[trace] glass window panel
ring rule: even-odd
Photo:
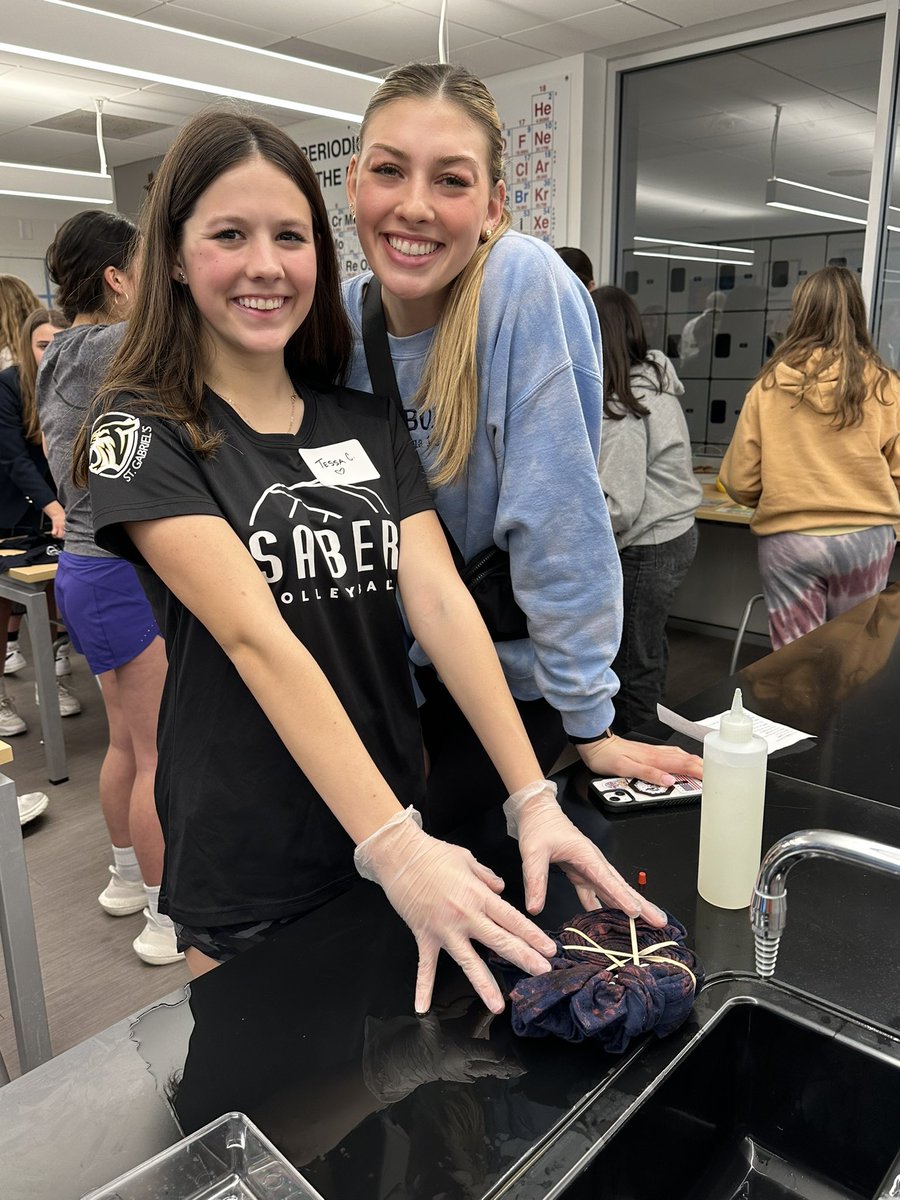
[[[666,352],[690,387],[686,393],[692,439],[725,446],[749,384],[784,332],[797,280],[831,262],[861,271],[874,136],[884,21],[878,18],[630,72],[623,76],[620,111],[620,162],[616,276],[643,312],[650,345]],[[900,363],[900,180],[898,176],[898,232],[891,250],[895,276],[897,355]]]

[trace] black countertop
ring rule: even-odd
[[[266,1132],[328,1200],[475,1197],[505,1194],[501,1181],[544,1142],[620,1063],[593,1045],[515,1038],[505,1015],[491,1021],[457,968],[442,955],[434,1013],[423,1021],[411,1015],[416,956],[411,936],[375,886],[363,883],[192,986],[193,1035],[175,1105],[186,1132],[233,1108],[244,1112]],[[788,921],[776,977],[887,1027],[900,1029],[900,997],[896,966],[900,953],[900,931],[884,917],[898,901],[898,882],[880,874],[820,861],[800,865],[791,873]],[[728,912],[710,906],[695,893],[700,809],[664,810],[607,818],[584,800],[586,778],[579,767],[566,774],[561,794],[568,812],[630,880],[646,869],[649,895],[682,920],[708,975],[754,969],[748,911]],[[774,774],[768,780],[764,843],[801,828],[828,826],[900,845],[900,810]],[[511,899],[522,902],[516,851],[497,819],[464,838],[505,878]],[[564,877],[555,872],[542,924],[549,929],[563,924],[578,910],[575,896]]]
[[[900,807],[900,585],[894,583],[877,596],[679,705],[679,713],[693,720],[729,709],[735,685],[741,687],[745,706],[754,713],[797,728],[815,737],[780,751],[769,758],[769,771]],[[678,737],[670,739],[671,730],[655,722],[645,728],[649,735],[696,749],[696,744]]]

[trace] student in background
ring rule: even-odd
[[[38,308],[25,319],[15,349],[17,363],[0,372],[0,537],[20,537],[45,531],[60,539],[64,533],[64,511],[57,498],[55,485],[42,447],[34,400],[34,383],[38,365],[44,350],[56,333],[68,325],[64,315],[57,310]],[[27,665],[18,645],[19,616],[11,615],[11,601],[0,599],[0,645],[5,675],[13,675]],[[13,735],[25,732],[27,727],[10,697],[6,695],[5,682],[0,682],[0,735]],[[60,716],[67,717],[81,712],[80,701],[57,679]],[[57,620],[53,583],[46,588],[51,622]]]
[[[734,501],[756,508],[749,524],[758,538],[758,556],[773,648],[777,649],[884,589],[897,540],[894,527],[900,520],[900,379],[877,354],[868,332],[864,300],[857,274],[846,267],[829,266],[807,276],[794,288],[791,318],[784,337],[761,371],[745,401],[719,474],[722,484]]]
[[[20,331],[24,322],[30,314],[40,307],[40,302],[26,282],[16,276],[9,274],[0,274],[0,370],[7,368],[17,361],[18,355]]]
[[[559,247],[556,252],[590,292],[594,289],[593,267],[590,258],[583,250],[571,247]]]
[[[408,428],[433,486],[436,506],[465,563],[493,546],[507,552],[511,593],[525,617],[519,635],[496,643],[506,677],[544,771],[550,770],[570,739],[595,775],[634,777],[670,785],[673,773],[699,773],[701,760],[678,749],[626,741],[612,734],[613,698],[619,685],[612,668],[621,629],[621,571],[597,471],[602,410],[599,321],[588,294],[550,245],[512,230],[502,173],[502,132],[495,103],[482,82],[456,65],[411,64],[393,71],[373,95],[362,123],[360,149],[349,167],[348,192],[363,249],[372,270],[344,283],[344,298],[355,336],[349,383],[382,394],[391,384],[373,381],[370,348],[385,345]],[[430,761],[428,815],[435,830],[447,830],[470,812],[502,803],[507,793],[420,644],[410,651],[425,702],[420,712]],[[385,334],[375,341],[363,336],[363,309],[379,289]]]
[[[131,943],[136,954],[149,965],[163,965],[181,959],[171,921],[157,910],[164,848],[154,801],[157,719],[166,666],[165,649],[151,608],[132,565],[95,545],[89,492],[73,483],[71,451],[132,308],[137,280],[132,263],[138,244],[137,230],[125,216],[87,209],[64,222],[47,252],[47,270],[57,289],[57,299],[73,327],[58,334],[46,350],[37,381],[37,405],[49,461],[65,508],[66,531],[56,579],[57,599],[74,648],[84,655],[93,674],[98,677],[109,726],[109,743],[99,773],[99,796],[113,852],[109,881],[97,900],[108,915],[123,918],[141,911],[146,925]]]
[[[623,569],[623,635],[613,668],[620,680],[614,729],[630,731],[656,717],[656,705],[664,695],[668,657],[666,626],[672,599],[696,555],[697,535],[694,513],[702,498],[702,487],[693,474],[689,435],[680,400],[684,390],[670,362],[660,351],[649,349],[637,306],[621,288],[606,286],[592,293],[603,334],[604,416],[600,458],[600,476]]]

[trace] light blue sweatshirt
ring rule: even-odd
[[[610,666],[619,644],[622,617],[620,564],[597,469],[602,419],[602,363],[597,315],[589,294],[552,248],[536,239],[510,230],[499,239],[488,257],[481,298],[478,339],[479,416],[467,474],[462,480],[436,490],[436,505],[467,561],[493,542],[510,554],[514,594],[528,621],[529,639],[496,644],[512,694],[523,701],[543,697],[562,715],[566,731],[577,738],[597,736],[611,725],[618,681]],[[428,443],[432,412],[416,410],[412,405],[434,332],[430,330],[404,338],[390,337],[391,352],[410,432],[427,470],[435,451]],[[344,283],[344,296],[354,333],[354,351],[348,385],[372,391],[362,340],[360,308],[369,272]],[[420,665],[428,660],[416,644],[410,655]]]

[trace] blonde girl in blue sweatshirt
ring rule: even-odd
[[[548,244],[512,230],[502,173],[502,133],[494,100],[479,79],[452,65],[411,64],[393,71],[374,94],[361,125],[360,148],[349,167],[348,192],[362,246],[372,270],[345,283],[344,296],[355,337],[349,384],[368,390],[385,390],[373,385],[363,337],[363,303],[373,279],[378,281],[393,368],[408,428],[432,483],[437,509],[464,562],[493,545],[508,553],[512,588],[527,625],[526,635],[497,643],[499,658],[543,770],[548,770],[570,739],[594,774],[641,777],[655,783],[670,783],[672,772],[700,773],[700,760],[674,747],[648,746],[611,735],[617,680],[611,668],[620,639],[622,610],[619,560],[597,471],[603,398],[599,326],[589,294]],[[435,831],[450,828],[475,808],[503,800],[507,792],[418,645],[410,653],[425,700],[421,718],[430,761],[428,814]],[[528,816],[553,821],[559,810],[547,789],[527,801]]]

